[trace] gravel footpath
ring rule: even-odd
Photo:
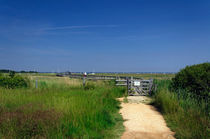
[[[147,97],[143,96],[129,96],[128,98],[127,96],[128,103],[126,103],[122,100],[125,98],[118,98],[121,102],[121,107],[120,113],[125,121],[124,123],[123,123],[126,129],[121,138],[122,139],[175,139],[173,136],[174,134],[167,126],[165,121],[162,116],[153,106],[144,104],[145,103],[147,103],[151,100]]]

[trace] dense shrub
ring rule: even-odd
[[[15,71],[10,71],[9,74],[9,75],[12,79],[15,75]]]
[[[28,87],[29,85],[29,80],[27,80],[27,79],[17,75],[15,77],[15,75],[13,76],[0,76],[0,86],[5,88],[12,89],[17,88],[21,88]]]
[[[192,94],[198,96],[202,98],[206,97],[205,98],[209,97],[210,93],[210,63],[208,62],[206,63],[205,63],[189,66],[181,70],[175,76],[172,80],[172,88],[175,90],[184,89],[188,91],[189,92],[194,93]]]

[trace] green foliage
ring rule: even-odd
[[[92,82],[87,82],[85,85],[84,89],[87,90],[92,90],[96,88],[96,84]]]
[[[20,71],[20,73],[39,73],[36,71],[22,71],[24,70]]]
[[[209,102],[204,102],[206,101],[202,100],[199,101],[191,96],[186,94],[189,93],[184,90],[179,90],[179,93],[171,92],[169,89],[171,82],[170,80],[156,80],[156,83],[158,86],[157,90],[154,95],[154,105],[162,112],[164,117],[166,120],[168,125],[176,134],[175,133],[176,138],[184,139],[187,138],[195,138],[204,139],[209,138],[209,127],[210,123],[209,110]]]
[[[13,70],[1,69],[0,68],[0,73],[8,73]]]
[[[108,83],[108,85],[113,86],[115,86],[116,85],[116,81],[114,80],[109,80]]]
[[[192,94],[198,96],[196,97],[206,98],[210,96],[210,63],[202,63],[204,64],[200,64],[189,66],[188,66],[180,71],[181,72],[178,72],[172,80],[172,88],[176,90],[181,89],[187,90],[189,92],[194,93]]]
[[[179,104],[175,96],[173,95],[175,94],[171,94],[165,90],[163,90],[157,94],[155,98],[156,102],[156,107],[160,109],[158,110],[161,110],[162,113],[173,113],[177,112],[178,108],[179,108]]]
[[[13,78],[15,75],[15,71],[10,71],[9,73],[9,77]]]
[[[6,88],[10,89],[19,88],[25,88],[29,86],[29,80],[20,76],[16,75],[18,76],[13,76],[13,74],[10,75],[12,76],[0,76],[0,86]]]
[[[41,81],[38,83],[38,87],[42,89],[45,88],[47,88],[48,87],[46,82],[45,81]]]
[[[40,82],[39,85],[44,87],[35,88],[17,89],[12,90],[0,88],[0,138],[120,138],[113,132],[123,132],[122,125],[123,121],[118,112],[119,108],[119,103],[115,98],[118,97],[123,96],[125,89],[113,87],[95,83],[95,88],[84,90],[83,87],[71,87],[64,85],[52,85],[47,82]],[[119,129],[119,131],[115,130]]]

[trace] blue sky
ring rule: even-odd
[[[71,70],[72,71],[84,71],[107,72],[111,71],[116,72],[176,72],[187,65],[210,61],[210,0],[65,0],[0,0],[0,69],[27,70],[33,70],[54,72]]]

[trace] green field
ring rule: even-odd
[[[119,107],[120,102],[116,100],[116,98],[125,96],[126,88],[120,87],[116,87],[114,81],[87,81],[85,87],[82,86],[82,80],[78,79],[71,79],[67,77],[56,77],[55,74],[38,73],[32,74],[23,73],[19,75],[26,78],[31,82],[27,88],[6,89],[0,86],[0,138],[83,138],[104,138],[111,139],[120,138],[124,130],[123,121],[122,116],[118,113],[120,106]],[[170,89],[171,79],[175,75],[171,74],[159,74],[155,75],[149,74],[121,74],[115,76],[128,76],[148,78],[155,78],[154,82],[157,86],[157,90],[153,92],[152,96],[153,100],[152,104],[157,107],[164,117],[168,125],[175,134],[176,138],[184,139],[187,138],[195,138],[204,139],[209,138],[210,113],[209,100],[200,100],[191,96],[183,90],[179,90],[179,92],[174,92]],[[102,75],[108,75],[113,76],[113,74],[99,74]]]
[[[122,123],[122,117],[118,114],[119,106],[119,102],[114,98],[123,96],[125,92],[125,88],[117,88],[110,82],[91,82],[87,83],[90,88],[86,87],[86,90],[81,86],[82,80],[71,80],[68,78],[63,78],[47,76],[30,76],[31,84],[31,88],[21,89],[6,89],[0,88],[0,138],[119,138],[124,130]],[[38,80],[38,88],[35,88],[35,80]]]

